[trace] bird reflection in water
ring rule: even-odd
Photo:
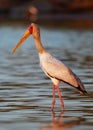
[[[64,117],[64,115],[63,111],[58,115],[60,116],[56,116],[55,112],[53,110],[51,114],[52,114],[52,122],[50,123],[46,123],[42,124],[42,125],[40,129],[41,130],[56,130],[54,129],[59,130],[69,130],[67,129],[72,128],[76,126],[76,125],[80,125],[81,122],[85,121],[85,118],[81,117],[69,117],[71,116],[67,117],[68,116]]]

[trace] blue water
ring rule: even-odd
[[[40,26],[41,32],[42,42],[47,51],[59,59],[65,62],[80,78],[84,84],[87,91],[88,91],[88,95],[84,96],[79,94],[74,88],[65,84],[60,84],[60,88],[62,93],[65,106],[65,111],[62,115],[58,98],[56,98],[57,101],[55,107],[54,112],[51,112],[52,92],[51,81],[45,75],[40,68],[39,63],[37,52],[35,48],[34,43],[32,36],[28,38],[16,52],[14,55],[11,55],[11,51],[20,38],[27,26],[18,24],[7,24],[0,25],[0,84],[0,130],[27,130],[25,129],[32,130],[30,129],[37,130],[50,130],[54,129],[59,130],[63,129],[70,130],[93,130],[93,30],[89,30],[85,29],[83,30],[77,29],[49,28],[44,27]]]

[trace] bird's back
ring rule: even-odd
[[[76,88],[81,92],[84,93],[86,92],[83,84],[79,78],[78,77],[78,76],[73,73],[69,67],[68,67],[63,63],[52,56],[48,53],[47,52],[41,55],[39,55],[40,59],[41,69],[42,67],[43,71],[49,75],[50,75],[50,77],[54,78],[60,81],[62,81]]]

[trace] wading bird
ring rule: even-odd
[[[41,67],[44,72],[52,81],[52,93],[53,95],[51,108],[52,110],[54,109],[55,101],[56,101],[55,98],[55,90],[57,90],[59,99],[60,100],[60,104],[62,108],[63,111],[64,109],[64,104],[62,99],[61,94],[59,87],[59,83],[62,82],[66,83],[74,87],[79,90],[79,92],[83,94],[87,93],[83,85],[83,84],[79,78],[73,73],[71,69],[65,65],[65,64],[58,60],[47,52],[44,48],[41,42],[40,33],[39,27],[36,24],[32,23],[27,29],[19,41],[13,49],[11,53],[13,54],[16,50],[29,35],[32,35],[34,40],[35,45],[38,52]]]

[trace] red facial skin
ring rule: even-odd
[[[28,28],[28,29],[30,32],[31,35],[33,32],[33,26],[31,24]]]

